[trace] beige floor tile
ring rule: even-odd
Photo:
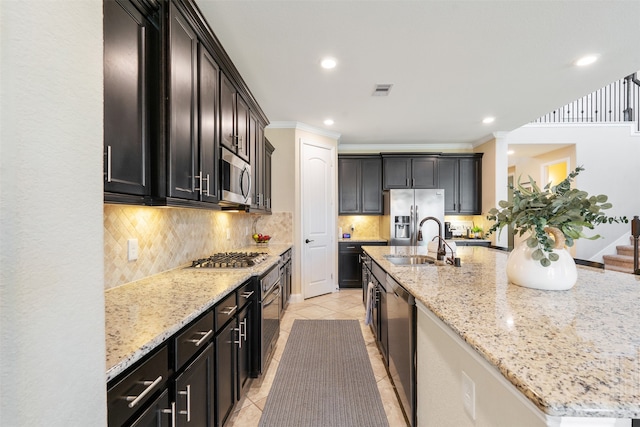
[[[262,414],[262,410],[252,403],[250,401],[250,404],[237,411],[234,412],[225,425],[225,427],[250,427],[258,425]]]

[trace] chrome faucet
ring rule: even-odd
[[[435,221],[438,225],[438,236],[435,236],[439,239],[438,243],[437,260],[443,260],[446,254],[445,248],[443,244],[444,240],[442,237],[442,223],[438,218],[431,216],[422,219],[419,224],[419,229],[417,239],[417,241],[423,241],[422,232],[422,227],[424,223],[430,220]]]

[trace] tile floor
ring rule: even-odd
[[[358,319],[360,323],[374,373],[390,426],[394,427],[407,425],[405,421],[390,380],[387,374],[370,328],[364,324],[364,309],[361,289],[347,289],[334,293],[305,300],[304,302],[289,304],[281,323],[280,337],[272,360],[265,374],[260,378],[254,379],[246,395],[236,406],[235,411],[224,427],[253,427],[258,425],[264,406],[291,328],[295,319]]]

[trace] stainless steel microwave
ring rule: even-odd
[[[252,185],[251,170],[250,164],[246,162],[227,149],[223,147],[221,158],[221,185],[222,189],[221,200],[223,203],[251,205],[251,189]]]

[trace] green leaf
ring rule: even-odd
[[[552,261],[558,261],[559,257],[559,255],[557,253],[553,252],[551,253],[549,253],[548,258]]]
[[[545,257],[544,253],[541,249],[537,249],[531,254],[532,259],[536,260],[540,260],[544,258]]]
[[[550,259],[544,258],[540,260],[541,265],[544,267],[548,267],[551,263]]]
[[[527,246],[531,248],[534,248],[538,246],[538,242],[537,238],[533,237],[530,237],[526,242]]]

